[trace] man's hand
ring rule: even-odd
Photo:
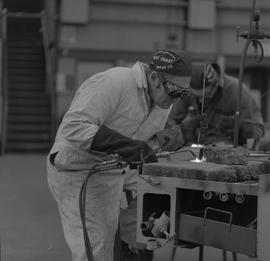
[[[141,154],[144,159],[146,157],[145,162],[157,162],[157,158],[154,152],[151,148],[145,141],[134,139],[129,138],[103,125],[100,127],[93,140],[91,147],[92,150],[103,152],[110,154],[114,154],[116,153],[120,155],[125,161],[129,163],[141,161]]]
[[[209,84],[214,85],[212,86],[216,86],[218,82],[219,78],[219,75],[218,74],[211,64],[207,64],[205,70],[205,76]]]

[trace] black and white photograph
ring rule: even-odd
[[[0,0],[0,261],[270,261],[270,0]]]

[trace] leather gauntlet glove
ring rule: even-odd
[[[137,161],[141,161],[141,152],[143,157],[147,156],[146,162],[157,162],[157,158],[155,154],[149,145],[145,141],[134,139],[129,138],[103,125],[102,125],[97,132],[92,142],[91,149],[94,150],[111,154],[117,153],[128,163],[136,162]]]

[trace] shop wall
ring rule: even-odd
[[[62,0],[59,13],[58,48],[59,53],[57,78],[62,86],[58,86],[59,94],[65,101],[69,101],[80,82],[82,71],[85,76],[89,70],[89,76],[97,70],[103,70],[109,66],[129,64],[138,60],[148,61],[152,51],[161,48],[169,48],[175,50],[183,49],[189,52],[195,61],[207,60],[212,61],[222,57],[225,67],[237,71],[239,67],[241,54],[245,42],[242,38],[237,41],[236,27],[240,25],[240,33],[248,30],[252,1],[242,0],[189,0],[185,1],[169,0],[127,0]],[[270,32],[270,0],[257,0],[256,4],[261,10],[260,29],[266,32]],[[253,51],[250,47],[247,67],[252,68],[258,66],[253,58]],[[259,66],[266,69],[270,64],[270,51],[266,51],[264,61]],[[73,69],[66,72],[62,65],[66,59],[72,59]],[[67,109],[69,102],[62,102],[59,109],[61,113]],[[266,50],[270,50],[270,44],[265,39],[263,43]],[[270,108],[265,108],[269,110],[266,118],[270,120]]]

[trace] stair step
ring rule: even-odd
[[[27,75],[44,76],[45,74],[45,67],[44,69],[42,68],[26,68],[22,67],[24,68],[11,68],[8,70],[8,74],[11,75],[19,75],[19,76],[23,75]]]
[[[23,105],[27,103],[28,104],[35,104],[36,102],[40,102],[43,104],[49,104],[49,97],[41,88],[40,90],[42,91],[38,92],[34,89],[25,90],[23,89],[18,91],[17,93],[16,93],[13,88],[12,90],[9,90],[9,96],[8,94],[9,100],[9,104],[15,105],[18,104],[18,105],[21,104]]]
[[[50,120],[50,116],[46,115],[14,115],[10,115],[8,119],[8,124],[13,123],[34,123],[38,124],[43,123],[48,123],[49,125]]]
[[[26,47],[22,46],[16,47],[12,46],[8,46],[8,54],[36,54],[40,54],[44,52],[44,50],[42,46],[36,46],[38,47],[32,46]]]
[[[46,131],[48,132],[50,131],[50,127],[49,124],[43,123],[37,123],[39,124],[31,123],[9,123],[7,127],[7,132],[13,131],[14,132],[42,132]]]
[[[44,76],[28,75],[10,75],[8,72],[8,78],[7,76],[8,83],[40,83],[45,83],[45,74]]]
[[[13,90],[8,90],[8,96],[10,99],[25,98],[33,98],[37,99],[47,97],[47,95],[43,92],[36,90],[32,90],[28,91],[20,90],[20,89],[15,91]]]
[[[20,61],[43,61],[44,63],[45,59],[45,58],[43,54],[31,54],[19,53],[21,54],[17,53],[16,54],[10,53],[8,53],[8,64],[10,60],[11,61],[17,61],[15,62]]]
[[[18,90],[29,91],[40,90],[38,91],[44,90],[45,92],[45,83],[41,84],[42,83],[8,83],[8,90],[16,91]]]
[[[46,107],[42,107],[33,109],[32,107],[23,107],[15,106],[17,107],[12,107],[8,108],[8,115],[15,115],[19,116],[26,115],[49,115],[50,113],[50,108]]]
[[[42,98],[37,99],[27,98],[14,98],[16,99],[10,98],[8,102],[8,106],[23,106],[27,107],[36,106],[49,106],[50,104],[50,103],[46,96],[44,99],[44,97]]]
[[[8,71],[11,68],[44,68],[45,64],[44,65],[44,60],[43,62],[37,61],[27,61],[19,60],[13,61],[15,60],[9,60],[7,65],[8,67]]]
[[[16,25],[18,26],[13,26],[13,29],[8,23],[8,27],[7,34],[8,39],[13,41],[17,39],[20,40],[22,40],[22,36],[24,40],[32,39],[36,37],[37,41],[41,37],[40,32],[40,27],[38,28],[32,28],[30,23],[28,26],[24,25],[25,26],[23,29],[21,24]]]
[[[42,41],[38,40],[18,40],[16,41],[8,39],[7,46],[9,48],[20,48],[24,49],[25,48],[43,48],[43,44]]]
[[[47,143],[34,143],[24,142],[20,143],[16,142],[7,142],[6,152],[10,153],[11,152],[15,153],[13,152],[22,153],[20,152],[27,153],[48,153],[50,149],[50,144],[46,142]]]
[[[18,141],[22,140],[23,141],[38,141],[38,142],[42,140],[43,141],[49,141],[50,137],[48,133],[7,133],[7,140],[10,141]]]

